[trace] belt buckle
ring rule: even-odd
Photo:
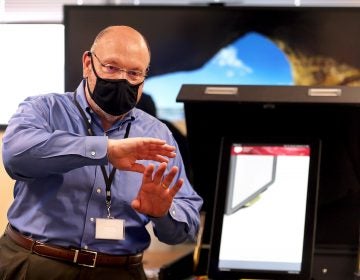
[[[73,262],[81,266],[89,267],[94,268],[96,264],[97,256],[98,253],[95,251],[88,250],[82,249],[80,250],[76,249],[72,249],[76,252],[75,253],[74,257]],[[79,252],[84,252],[89,253],[94,255],[93,259],[93,263],[91,264],[80,263],[78,262],[78,258]]]

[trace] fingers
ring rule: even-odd
[[[171,187],[171,185],[178,171],[178,167],[174,166],[173,166],[169,172],[160,183],[161,187],[166,190],[168,190],[169,196],[170,194],[173,198],[182,186],[184,182],[184,180],[182,179],[178,179],[175,184]]]
[[[168,163],[169,161],[170,160],[166,157],[158,155],[154,156],[156,157],[150,157],[146,159],[151,159],[155,161],[163,163],[162,162]]]
[[[149,143],[149,144],[162,145],[166,144],[166,141],[161,139],[148,137],[143,137],[143,139],[142,137],[143,141]]]
[[[164,150],[173,151],[175,150],[175,147],[168,144],[167,144],[165,140],[155,138],[145,137],[143,138],[141,138],[143,142],[144,145],[149,145],[149,148],[152,149],[156,149],[160,147]]]
[[[145,167],[143,175],[143,183],[151,183],[153,179],[153,173],[155,169],[155,166],[152,164],[150,164],[146,167]]]
[[[155,168],[154,165],[149,165],[149,166],[145,168],[144,176],[143,179],[144,183],[152,182],[157,185],[164,189],[168,189],[173,183],[173,181],[175,177],[178,172],[178,168],[177,166],[173,166],[170,170],[166,176],[164,176],[167,167],[167,163],[161,163],[158,167],[156,171],[154,172]],[[181,187],[183,183],[183,179],[179,179],[171,188],[171,193],[176,194]]]
[[[169,187],[173,181],[173,180],[176,175],[178,171],[178,167],[174,166],[170,169],[170,170],[168,174],[166,175],[162,181],[162,185],[163,183],[165,186]]]
[[[154,160],[160,162],[168,162],[168,158],[174,158],[176,155],[175,151],[176,147],[168,144],[167,145],[165,141],[158,139],[148,138],[144,138],[143,141],[143,145],[141,145],[142,151],[140,152],[143,156],[143,159],[149,159]]]
[[[167,162],[170,160],[167,158],[173,158],[177,155],[176,154],[172,148],[170,149],[167,148],[172,147],[174,146],[164,145],[163,146],[151,149],[147,149],[146,151],[142,152],[142,159],[158,161],[159,162]]]
[[[142,147],[146,147],[147,150],[154,153],[161,152],[172,152],[176,150],[175,146],[170,145],[165,142],[164,140],[153,138],[138,138],[139,140],[141,139],[142,143]],[[132,138],[132,139],[136,139],[137,138]]]
[[[166,162],[162,162],[159,166],[157,170],[154,175],[154,178],[153,179],[155,184],[160,184],[162,180],[162,179],[167,167],[167,163]]]
[[[178,191],[179,191],[182,186],[184,182],[183,179],[179,179],[171,189],[169,189],[169,192],[172,197],[174,197]]]

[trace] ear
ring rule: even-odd
[[[89,76],[91,69],[91,52],[89,51],[85,51],[83,54],[82,58],[83,70],[83,78],[87,78]]]

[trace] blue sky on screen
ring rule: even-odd
[[[176,103],[176,98],[182,84],[217,84],[222,85],[226,84],[237,85],[292,85],[293,83],[289,62],[284,54],[272,41],[258,33],[248,33],[231,44],[221,49],[207,62],[200,68],[190,71],[182,71],[156,76],[149,78],[145,81],[144,91],[152,96],[158,109],[158,114],[160,118],[174,120],[183,118],[183,103]]]

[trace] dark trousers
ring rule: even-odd
[[[81,266],[74,264],[59,261],[39,256],[28,251],[17,245],[4,234],[0,239],[0,280],[61,280],[82,280],[102,279],[111,280],[115,279],[124,280],[146,280],[146,276],[142,265],[132,265],[113,267],[97,267],[93,268]]]

